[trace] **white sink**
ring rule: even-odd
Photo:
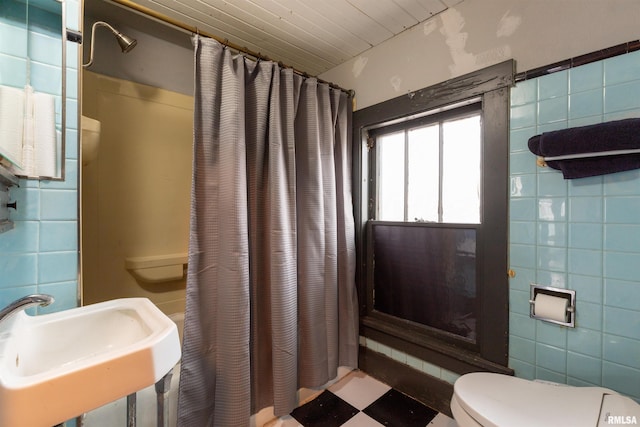
[[[178,332],[175,323],[146,298],[123,298],[40,316],[27,316],[23,310],[0,326],[0,426],[15,426],[50,427],[154,384],[173,368],[181,356]]]

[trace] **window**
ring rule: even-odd
[[[358,111],[354,112],[354,140],[362,143],[355,148],[354,169],[361,179],[353,179],[361,184],[354,192],[357,207],[356,220],[360,225],[357,235],[359,267],[357,274],[361,305],[361,335],[459,373],[480,369],[506,372],[508,350],[507,213],[508,187],[508,87],[512,81],[513,62],[504,63]]]
[[[398,131],[396,126],[392,126],[390,131],[382,128],[369,132],[370,146],[376,150],[377,190],[375,219],[387,221],[414,221],[419,222],[480,223],[481,116],[479,104],[475,104],[470,115],[445,119],[432,118],[433,122],[422,124],[423,119],[403,124],[403,129]]]

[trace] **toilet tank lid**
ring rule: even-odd
[[[471,416],[484,426],[516,426],[524,427],[584,425],[597,425],[603,396],[616,393],[605,388],[597,387],[575,387],[545,382],[536,382],[501,374],[487,373],[472,373],[461,376],[454,384],[454,393],[461,407]]]

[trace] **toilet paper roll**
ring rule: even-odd
[[[562,322],[568,322],[567,314],[567,310],[569,302],[568,299],[540,293],[538,293],[535,298],[534,313],[537,317]]]

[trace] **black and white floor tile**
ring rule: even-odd
[[[269,424],[270,427],[373,427],[379,426],[400,427],[457,427],[455,421],[445,415],[438,412],[360,371],[353,371],[308,402],[297,408],[289,415]]]

